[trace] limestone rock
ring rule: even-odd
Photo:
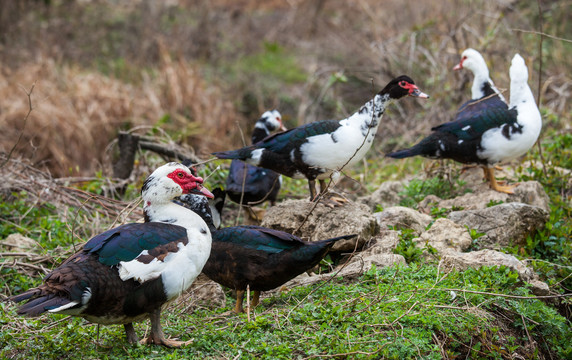
[[[522,244],[525,240],[527,236],[544,227],[549,215],[547,211],[541,208],[520,203],[506,203],[480,210],[471,210],[451,212],[448,216],[449,219],[458,224],[468,226],[469,229],[473,229],[486,234],[479,238],[478,242],[481,247],[503,247],[515,244]]]
[[[354,253],[349,259],[347,265],[345,262],[337,267],[333,272],[318,275],[314,274],[310,275],[305,272],[278,288],[270,291],[271,293],[279,290],[283,288],[290,288],[315,284],[329,279],[333,276],[351,279],[359,276],[370,269],[375,265],[376,267],[393,266],[396,264],[401,264],[407,266],[405,259],[402,255],[392,254],[399,240],[398,232],[394,231],[385,231],[371,240],[368,248],[363,251]]]
[[[358,234],[357,238],[339,241],[333,246],[332,251],[353,251],[357,246],[358,250],[380,230],[374,217],[366,205],[353,202],[346,203],[342,206],[331,208],[321,203],[316,204],[305,200],[287,200],[268,209],[262,222],[261,226],[288,232],[310,241],[316,241],[349,234]],[[300,227],[300,232],[294,232]]]
[[[396,206],[400,203],[401,197],[397,194],[402,191],[404,187],[403,182],[399,181],[385,181],[372,193],[366,196],[361,197],[357,199],[358,202],[366,204],[373,212],[378,204],[379,205],[384,208],[389,207]]]
[[[549,198],[540,183],[536,181],[529,181],[520,183],[514,188],[514,194],[508,194],[495,191],[486,186],[473,189],[473,193],[467,193],[452,199],[443,200],[438,197],[433,195],[429,195],[419,203],[419,209],[426,214],[430,212],[431,207],[445,208],[449,209],[454,208],[466,210],[486,209],[490,204],[507,203],[522,203],[541,208],[549,212]]]
[[[513,256],[493,250],[486,249],[483,250],[465,253],[457,252],[448,252],[443,255],[440,262],[440,267],[445,270],[455,269],[460,270],[465,270],[468,268],[479,268],[483,266],[501,266],[503,265],[518,273],[520,278],[525,281],[530,281],[535,279],[535,275],[533,271],[525,266],[523,263]]]
[[[370,255],[379,254],[392,254],[399,242],[399,232],[392,230],[381,230],[379,234],[374,237],[366,244],[366,248],[360,253],[366,256]]]
[[[379,268],[380,267],[392,266],[399,264],[407,266],[405,259],[402,255],[396,254],[376,254],[364,256],[360,253],[357,253],[351,258],[349,263],[341,265],[335,270],[333,272],[319,275],[309,275],[304,273],[289,281],[280,287],[269,292],[274,292],[284,288],[288,289],[300,286],[306,286],[329,280],[332,277],[342,277],[345,279],[354,279],[371,269],[374,265]]]
[[[439,254],[443,254],[449,251],[453,251],[458,252],[467,250],[472,245],[472,239],[467,229],[463,226],[459,225],[448,219],[442,218],[438,218],[433,224],[430,229],[422,233],[419,238],[412,239],[420,248],[428,245],[436,249]]]
[[[533,279],[526,282],[530,285],[530,286],[532,293],[537,296],[546,296],[550,294],[550,290],[548,284],[539,280],[537,280]]]
[[[550,210],[549,204],[550,200],[544,189],[540,183],[536,181],[529,181],[518,184],[514,191],[514,195],[508,195],[508,202],[518,202],[530,205],[539,207],[549,212]]]
[[[268,296],[273,293],[287,289],[291,289],[300,286],[306,286],[315,284],[323,281],[327,281],[331,276],[330,274],[313,274],[311,275],[305,272],[290,280],[278,288],[272,289],[267,292],[264,292],[260,295],[264,296]]]
[[[429,215],[423,214],[413,209],[396,205],[395,207],[386,208],[381,212],[373,213],[381,229],[386,229],[390,226],[392,226],[396,229],[412,229],[418,233],[422,233],[432,220],[432,219]]]
[[[380,267],[395,266],[393,265],[399,264],[407,266],[405,259],[402,255],[396,254],[378,254],[364,255],[360,253],[354,256],[350,262],[346,266],[341,269],[337,275],[349,279],[357,277],[371,269],[374,265],[379,268]]]
[[[405,259],[402,255],[392,253],[399,242],[399,232],[391,230],[380,231],[380,234],[376,236],[367,244],[367,248],[360,252],[353,254],[347,265],[340,265],[336,271],[339,270],[338,276],[346,278],[355,278],[372,268],[373,265],[380,267],[393,266],[397,264],[401,264],[407,266]]]
[[[16,252],[25,252],[36,247],[37,247],[37,242],[34,240],[23,235],[19,233],[14,233],[7,236],[4,240],[0,241],[0,248],[5,248],[9,251]]]

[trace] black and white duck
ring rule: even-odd
[[[498,184],[494,175],[494,164],[516,158],[525,154],[534,144],[538,138],[542,125],[541,116],[528,82],[528,70],[523,58],[517,53],[512,60],[510,71],[510,102],[507,107],[494,91],[488,95],[486,89],[491,87],[484,86],[485,90],[478,94],[479,86],[473,85],[473,96],[485,96],[486,101],[473,101],[468,104],[464,104],[455,120],[432,128],[432,133],[417,144],[410,148],[390,153],[385,156],[399,159],[419,155],[430,158],[439,159],[450,159],[467,164],[476,163],[484,166],[485,176],[491,188],[497,191],[512,194],[514,186],[505,186]],[[460,61],[466,67],[467,59]]]
[[[155,170],[146,180],[142,188],[142,195],[146,223],[130,223],[106,231],[90,239],[81,250],[69,258],[45,277],[42,285],[10,298],[14,302],[28,301],[16,310],[19,315],[36,316],[47,312],[82,317],[92,322],[102,324],[123,324],[128,342],[137,344],[138,338],[132,323],[147,318],[151,319],[151,330],[144,342],[173,347],[181,346],[186,343],[165,338],[160,321],[161,308],[175,299],[190,286],[202,270],[209,256],[211,247],[211,234],[205,221],[192,211],[172,202],[175,197],[185,194],[198,194],[204,197],[214,196],[202,185],[203,179],[194,176],[186,166],[178,163],[168,163]]]
[[[220,159],[238,159],[253,165],[270,169],[286,176],[294,178],[305,178],[309,181],[310,199],[316,201],[325,195],[326,189],[325,179],[332,177],[333,181],[339,177],[339,171],[360,161],[371,147],[379,125],[386,108],[393,101],[408,96],[423,98],[429,98],[426,94],[422,93],[410,77],[403,75],[392,80],[376,95],[356,112],[347,118],[340,120],[326,120],[309,123],[283,132],[272,135],[257,143],[240,149],[213,153]],[[320,197],[316,191],[315,182],[316,178],[320,183]]]
[[[260,204],[268,200],[274,206],[281,186],[282,180],[280,174],[268,169],[251,165],[236,159],[231,162],[229,173],[226,180],[226,186],[225,190],[229,199],[236,203],[250,206]],[[256,122],[251,136],[252,144],[255,144],[264,139],[277,130],[285,131],[286,129],[282,122],[281,114],[276,110],[265,111]],[[255,213],[254,217],[259,218]]]

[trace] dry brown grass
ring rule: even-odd
[[[51,59],[41,59],[35,63],[24,64],[16,69],[2,68],[0,72],[0,96],[3,105],[0,114],[0,151],[8,152],[15,145],[19,135],[24,134],[14,153],[29,159],[37,166],[48,169],[56,176],[90,174],[110,165],[105,149],[121,128],[129,128],[144,125],[153,126],[163,116],[170,114],[171,120],[162,126],[166,131],[180,133],[196,147],[221,145],[224,140],[214,135],[218,126],[226,124],[234,125],[232,104],[222,98],[220,89],[205,82],[193,64],[182,60],[175,61],[164,51],[158,77],[146,77],[139,87],[95,72],[88,72],[77,67],[57,64]],[[34,108],[26,124],[23,121],[29,109],[26,93],[34,83],[34,90],[31,96]]]
[[[129,203],[117,200],[104,195],[100,195],[77,188],[78,184],[94,180],[94,178],[53,178],[49,173],[37,169],[25,160],[13,159],[7,159],[5,155],[0,154],[0,163],[6,162],[5,166],[0,167],[0,176],[3,180],[0,184],[0,197],[9,198],[13,192],[25,192],[30,203],[36,206],[44,203],[48,203],[58,208],[59,212],[64,213],[71,209],[81,209],[95,217],[102,217],[116,224],[131,221],[137,221],[143,218],[143,212],[140,206],[140,199],[138,198]],[[121,184],[108,178],[102,188],[107,188],[109,194]],[[93,225],[94,221],[91,219],[82,223]],[[95,225],[97,231],[102,230]],[[104,228],[110,226],[105,223]]]

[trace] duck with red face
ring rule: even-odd
[[[307,124],[279,133],[272,135],[257,143],[237,150],[218,152],[213,154],[221,159],[239,159],[255,166],[263,167],[292,178],[305,178],[309,181],[310,199],[316,201],[326,195],[326,179],[336,180],[341,170],[360,161],[371,147],[382,117],[387,106],[392,102],[407,96],[422,98],[429,98],[426,94],[422,93],[412,79],[407,76],[403,75],[392,80],[377,94],[357,111],[347,118],[340,120],[324,120]],[[317,179],[320,183],[321,191],[319,197],[314,183]],[[336,198],[335,205],[340,205],[341,201]]]
[[[202,178],[194,176],[186,166],[176,163],[169,163],[156,169],[146,180],[142,188],[142,194],[146,222],[126,224],[104,232],[90,239],[81,250],[68,259],[46,276],[42,285],[10,298],[14,302],[28,301],[17,310],[19,315],[36,316],[48,312],[82,317],[92,322],[102,324],[123,324],[128,342],[137,344],[138,338],[131,323],[147,318],[151,319],[151,332],[144,342],[169,346],[182,346],[183,342],[166,339],[160,323],[161,307],[176,298],[191,285],[201,271],[209,256],[211,248],[211,235],[207,224],[195,213],[171,201],[182,194],[195,194],[210,198],[214,197],[202,184]]]

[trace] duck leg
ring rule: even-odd
[[[490,188],[496,191],[505,193],[509,194],[513,194],[514,192],[513,190],[515,186],[505,186],[499,185],[494,175],[494,167],[488,168],[490,167],[486,167],[484,168],[485,176],[486,180],[488,180],[490,185]]]
[[[255,307],[259,304],[260,292],[261,291],[255,290],[253,292],[252,302],[251,300],[251,307],[253,308]]]
[[[475,164],[467,164],[469,165],[465,165],[461,168],[460,173],[462,174],[470,169],[474,168],[481,165]],[[494,168],[495,169],[499,171],[503,170],[503,168],[497,165],[495,165]],[[484,172],[485,170],[486,167],[482,167]],[[486,173],[485,176],[486,178]]]
[[[162,345],[168,347],[179,347],[190,344],[193,340],[185,341],[178,341],[165,338],[160,321],[160,316],[161,310],[159,307],[150,314],[151,327],[151,331],[148,337],[140,341],[145,344],[151,344]]]
[[[135,344],[139,342],[138,336],[137,335],[135,331],[132,323],[126,323],[128,324],[124,324],[124,327],[126,335],[126,338],[129,344]]]
[[[249,216],[252,220],[260,222],[263,218],[266,210],[261,208],[248,206],[244,208],[247,209]]]
[[[310,192],[310,201],[314,201],[313,202],[318,200],[316,189],[316,185],[315,180],[312,180],[308,179],[308,183]]]
[[[236,290],[236,304],[234,310],[235,313],[241,313],[244,311],[243,306],[243,300],[245,291],[243,290]]]

